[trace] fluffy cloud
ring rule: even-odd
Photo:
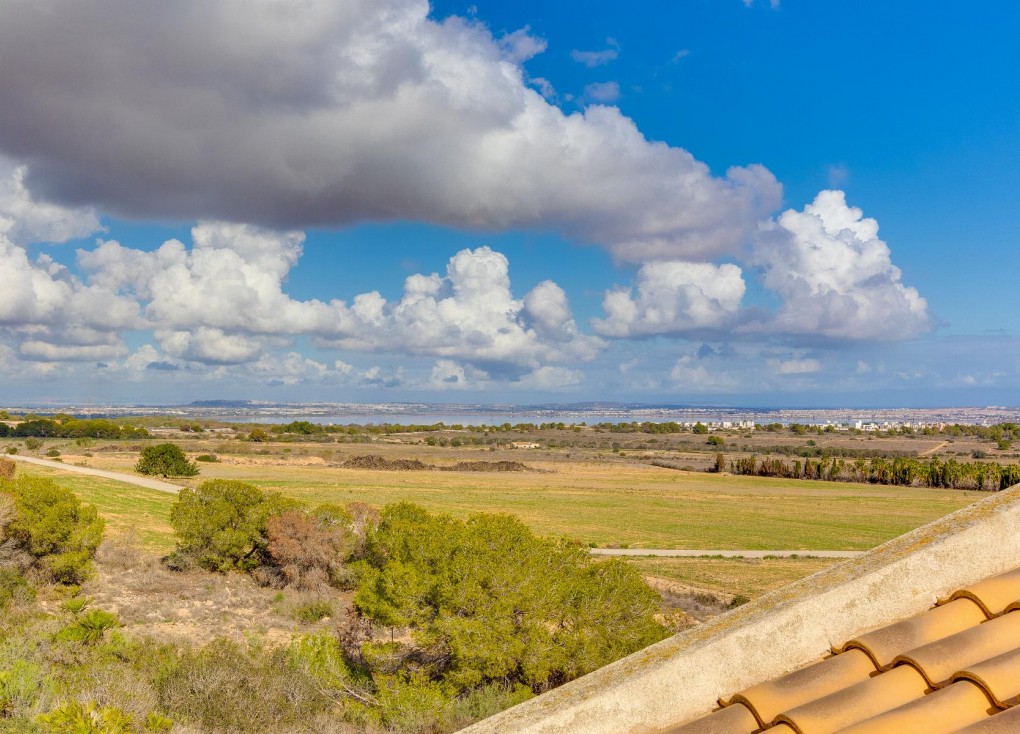
[[[817,336],[839,340],[893,341],[914,336],[928,329],[927,301],[914,289],[901,283],[901,270],[892,264],[888,245],[878,237],[878,224],[874,219],[864,218],[861,209],[847,206],[843,191],[822,191],[802,212],[787,210],[775,223],[765,227],[756,241],[751,259],[762,271],[763,284],[783,298],[783,304],[770,322],[755,328],[795,335]]]
[[[0,156],[0,233],[13,243],[20,245],[38,242],[60,243],[72,239],[88,236],[102,229],[96,213],[92,208],[68,208],[34,198],[25,184],[27,166],[15,165],[8,159]]]
[[[592,360],[603,347],[601,340],[582,334],[572,319],[564,291],[551,281],[542,282],[520,300],[512,297],[507,257],[484,246],[475,250],[463,250],[450,259],[445,277],[436,274],[411,276],[406,280],[403,297],[392,305],[375,292],[357,296],[350,307],[342,306],[337,337],[320,342],[343,348],[370,351],[393,351],[467,361],[485,370],[535,370],[550,364]]]
[[[531,34],[530,27],[526,26],[506,35],[497,40],[504,54],[504,58],[513,63],[518,64],[522,63],[545,51],[547,47],[546,41]]]
[[[629,289],[618,288],[605,294],[603,305],[607,315],[605,319],[594,319],[592,325],[597,333],[612,337],[629,337],[659,334],[682,334],[705,329],[719,329],[733,323],[746,288],[740,267],[732,264],[715,265],[707,263],[662,262],[643,265],[636,276],[636,295]]]
[[[111,289],[129,291],[146,302],[145,314],[158,329],[181,331],[204,327],[230,332],[253,334],[287,334],[317,332],[330,329],[337,318],[336,311],[320,301],[295,301],[283,292],[283,282],[301,255],[304,235],[298,232],[278,233],[250,226],[221,223],[203,223],[192,229],[193,247],[189,250],[178,240],[170,240],[151,253],[124,247],[115,241],[106,241],[92,251],[79,250],[78,263],[90,276],[90,283]],[[242,350],[229,349],[239,357]]]
[[[141,325],[142,321],[136,303],[104,286],[88,286],[45,253],[32,260],[22,243],[42,240],[55,242],[86,235],[100,227],[93,213],[67,209],[33,200],[23,185],[24,168],[8,168],[8,177],[0,178],[0,331],[25,359],[48,362],[108,359],[124,353],[117,333]]]
[[[462,361],[486,371],[516,376],[548,365],[592,360],[603,347],[601,340],[581,333],[573,319],[564,291],[552,281],[542,282],[519,300],[512,295],[507,257],[486,247],[462,251],[450,259],[445,276],[417,274],[406,279],[403,298],[391,304],[376,291],[359,294],[350,301],[294,300],[282,290],[284,281],[301,254],[303,237],[299,232],[277,233],[250,226],[206,222],[192,229],[193,248],[173,239],[152,252],[142,252],[108,240],[91,251],[80,250],[77,257],[93,288],[133,295],[140,303],[162,349],[175,359],[222,365],[254,362],[270,348],[281,348],[286,338],[307,334],[324,348],[430,356]]]
[[[171,12],[157,0],[57,0],[41,5],[33,0],[9,0],[0,5],[0,64],[19,73],[0,75],[0,147],[28,163],[27,188],[47,199],[138,217],[245,221],[280,228],[344,224],[361,220],[407,219],[485,228],[550,227],[580,241],[603,243],[621,260],[704,259],[733,250],[780,202],[781,191],[773,176],[759,165],[732,169],[720,179],[683,149],[648,141],[618,109],[598,106],[568,116],[530,88],[519,63],[543,47],[525,31],[496,39],[483,25],[455,17],[438,22],[429,18],[427,0],[180,0]]]

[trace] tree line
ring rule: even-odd
[[[123,439],[135,439],[146,438],[150,435],[146,429],[120,425],[105,419],[77,419],[68,417],[64,419],[30,418],[12,425],[0,421],[0,437],[68,438]]]
[[[888,458],[877,457],[869,459],[859,458],[852,461],[833,456],[789,462],[778,458],[750,456],[737,459],[729,463],[732,474],[830,481],[857,482],[887,485],[998,491],[1020,483],[1020,464],[1003,465],[981,462],[959,462],[954,459],[945,460],[935,457],[927,460],[905,457]]]

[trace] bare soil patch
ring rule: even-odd
[[[315,597],[326,599],[334,610],[332,615],[312,624],[302,622],[287,613],[313,598],[311,594],[261,587],[249,576],[239,573],[221,574],[202,571],[175,572],[165,568],[157,556],[124,541],[104,541],[96,560],[96,576],[82,586],[81,594],[92,598],[92,606],[118,614],[127,632],[160,640],[185,640],[199,645],[223,637],[241,642],[255,636],[270,644],[287,644],[294,634],[335,627],[338,620],[346,619],[351,605],[351,594],[333,591]]]

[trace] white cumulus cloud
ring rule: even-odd
[[[591,321],[596,333],[611,337],[628,337],[667,334],[679,335],[701,329],[720,329],[731,324],[738,313],[746,287],[740,268],[736,265],[682,262],[660,262],[643,265],[637,273],[635,288],[618,288],[606,293],[602,304],[607,317]]]
[[[72,239],[88,236],[102,229],[96,211],[87,207],[68,208],[34,197],[25,184],[27,169],[26,165],[16,165],[10,160],[0,155],[0,234],[19,245],[40,242],[60,243]]]
[[[212,364],[251,363],[298,335],[311,336],[322,348],[432,356],[463,362],[486,371],[516,376],[550,365],[592,360],[605,346],[601,339],[582,333],[573,319],[565,292],[555,283],[545,280],[519,299],[512,294],[507,257],[486,247],[461,251],[450,259],[445,274],[416,274],[406,278],[403,296],[392,304],[375,291],[358,294],[350,300],[296,300],[283,291],[286,277],[300,256],[304,237],[300,232],[274,232],[246,225],[205,222],[193,228],[191,249],[174,239],[147,253],[107,240],[91,251],[80,250],[77,257],[93,288],[136,298],[163,351],[172,358]]]
[[[350,307],[344,306],[336,337],[321,342],[363,351],[393,351],[467,361],[486,370],[513,367],[534,370],[550,364],[592,360],[604,346],[600,339],[582,334],[572,318],[563,290],[546,280],[520,299],[513,298],[507,257],[485,246],[472,250],[462,250],[449,260],[446,275],[413,275],[406,280],[403,297],[392,304],[375,292],[357,296]]]
[[[847,205],[843,191],[823,190],[803,211],[788,210],[762,232],[756,240],[751,261],[762,270],[763,284],[779,295],[784,302],[770,323],[759,328],[790,334],[817,336],[839,340],[893,341],[910,337],[926,331],[929,326],[927,303],[917,290],[901,283],[901,270],[892,263],[889,247],[878,236],[878,224],[873,218],[864,218],[861,210]]]

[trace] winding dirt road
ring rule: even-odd
[[[177,494],[182,487],[155,479],[130,475],[123,473],[72,465],[50,460],[33,457],[14,455],[5,456],[16,461],[33,464],[70,472],[95,476],[122,482],[146,488],[173,494]]]

